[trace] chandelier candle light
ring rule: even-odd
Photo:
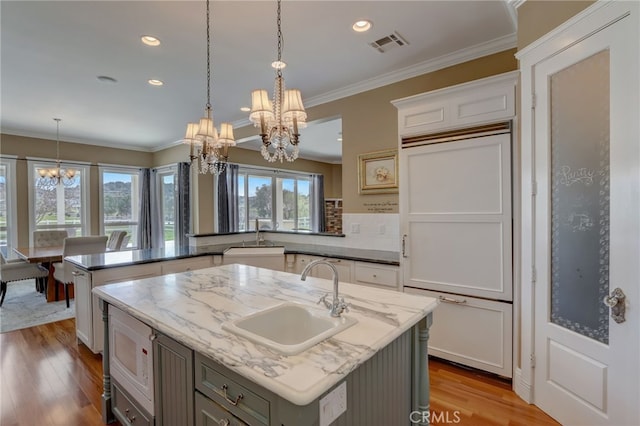
[[[68,187],[74,185],[76,180],[76,171],[72,169],[65,169],[61,168],[59,153],[59,126],[61,119],[59,118],[52,119],[56,122],[56,166],[48,169],[38,169],[39,177],[37,183],[40,187],[53,189],[54,188],[61,184]]]
[[[200,173],[205,174],[209,172],[219,174],[226,169],[228,158],[228,148],[236,145],[233,134],[233,126],[229,123],[222,123],[219,135],[214,124],[210,99],[211,85],[211,77],[210,54],[211,50],[210,33],[210,13],[209,0],[206,0],[206,16],[207,24],[206,28],[207,40],[207,101],[205,109],[205,116],[200,119],[199,123],[188,123],[186,133],[182,143],[190,144],[190,157],[191,163],[200,159]]]
[[[277,61],[273,62],[272,66],[276,71],[276,77],[272,103],[269,99],[267,90],[261,89],[252,91],[252,106],[249,118],[255,126],[260,128],[260,134],[263,144],[261,150],[263,157],[270,162],[287,160],[291,162],[298,158],[299,150],[299,129],[306,127],[307,114],[304,109],[300,91],[295,89],[285,90],[285,83],[282,74],[282,70],[286,65],[282,60],[281,0],[277,0]]]

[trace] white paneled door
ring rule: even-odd
[[[535,186],[533,247],[535,279],[535,345],[534,402],[562,423],[569,425],[640,425],[640,144],[638,94],[638,2],[612,2],[618,4],[603,8],[606,18],[594,29],[594,15],[578,21],[573,43],[551,54],[533,66],[534,116],[534,172]],[[625,3],[627,8],[621,14],[615,10]],[[569,40],[566,35],[558,42]]]

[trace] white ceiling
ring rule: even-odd
[[[0,71],[1,125],[3,133],[55,139],[55,117],[61,117],[60,140],[151,151],[174,145],[181,139],[187,122],[197,120],[203,113],[206,100],[206,30],[205,1],[5,1],[0,2],[1,35]],[[284,47],[283,59],[288,65],[283,72],[287,87],[301,89],[306,108],[515,46],[516,14],[507,0],[479,1],[316,1],[289,0],[282,3]],[[269,66],[276,57],[276,1],[221,1],[211,2],[212,68],[212,102],[215,122],[230,121],[236,126],[249,123],[240,107],[250,105],[250,91],[259,87],[273,91],[274,70]],[[315,125],[301,131],[301,157],[331,162],[340,162],[340,119]],[[380,54],[368,43],[396,32],[409,43]],[[365,18],[374,22],[368,33],[355,33],[351,28],[353,21]],[[161,39],[161,46],[154,48],[141,44],[140,35],[151,34]],[[152,77],[165,81],[163,87],[151,87],[146,81]],[[117,84],[103,83],[96,78],[102,75],[116,78]],[[257,148],[255,141],[241,141],[239,147]]]

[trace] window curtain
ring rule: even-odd
[[[190,224],[191,215],[190,208],[190,164],[186,162],[178,163],[177,176],[177,207],[176,228],[177,234],[175,237],[175,241],[176,247],[184,247],[189,245],[187,234],[191,233]]]
[[[311,181],[312,183],[312,191],[311,195],[312,199],[312,210],[311,212],[312,232],[325,232],[326,227],[325,220],[324,190],[324,175],[312,175]]]
[[[217,199],[218,227],[218,233],[236,232],[239,228],[238,201],[238,196],[237,179],[239,167],[237,164],[228,164],[225,170],[217,177],[217,189],[218,195]]]
[[[140,188],[139,201],[140,199],[138,224],[137,247],[140,249],[144,249],[151,248],[152,241],[151,196],[151,178],[150,180],[151,172],[149,168],[140,169]]]

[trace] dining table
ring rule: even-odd
[[[39,263],[48,268],[49,273],[45,290],[47,302],[59,301],[60,293],[54,277],[54,268],[53,264],[56,262],[61,262],[63,258],[63,245],[58,246],[42,247],[33,247],[35,246],[13,248],[14,251],[19,258],[31,263]]]

